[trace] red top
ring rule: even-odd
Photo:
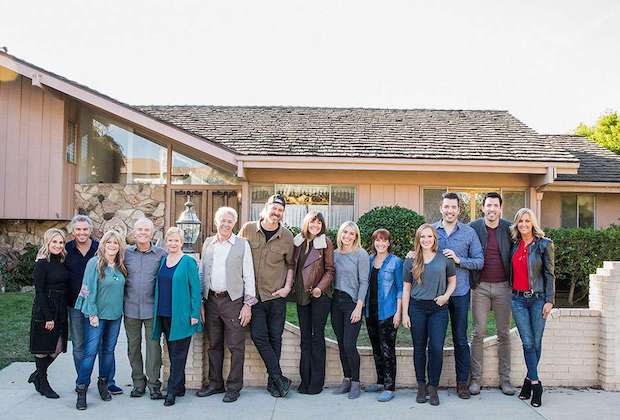
[[[524,291],[530,291],[528,275],[528,248],[523,240],[521,240],[517,249],[512,259],[513,279],[513,290]]]
[[[480,275],[480,281],[483,282],[497,283],[506,281],[506,277],[497,239],[497,228],[491,228],[486,225],[487,237],[487,242],[484,257],[484,265]]]

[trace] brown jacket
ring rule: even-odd
[[[310,290],[318,287],[322,292],[331,296],[333,289],[332,284],[335,274],[334,259],[333,255],[334,249],[332,242],[327,236],[323,234],[314,239],[313,246],[308,255],[304,264],[302,274],[304,286],[304,290]],[[297,265],[302,246],[304,246],[305,238],[300,234],[295,237],[295,244],[294,261]]]
[[[265,236],[260,227],[260,221],[254,221],[245,223],[237,235],[249,241],[251,249],[253,261],[256,287],[257,294],[262,302],[274,299],[272,293],[285,286],[287,271],[294,269],[293,252],[294,254],[293,236],[290,231],[281,225],[276,234],[267,243]]]

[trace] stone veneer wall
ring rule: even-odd
[[[543,341],[543,349],[540,371],[542,381],[549,386],[600,386],[608,390],[620,390],[620,324],[617,317],[620,312],[620,262],[605,262],[604,267],[591,276],[590,293],[590,309],[554,309],[547,323]],[[186,368],[187,387],[198,388],[208,373],[208,363],[205,350],[209,345],[203,333],[194,335]],[[284,334],[281,363],[284,374],[299,383],[298,365],[300,357],[299,344],[299,328],[287,323]],[[246,386],[265,386],[267,377],[264,365],[248,334],[246,340],[246,356],[244,370],[244,381]],[[498,382],[497,337],[486,338],[484,346],[484,365],[483,386],[496,386]],[[397,387],[412,387],[416,384],[411,348],[397,348]],[[512,369],[511,380],[516,385],[521,384],[525,375],[525,369],[521,343],[516,328],[511,331]],[[342,376],[336,343],[327,339],[327,356],[326,385],[334,385],[340,382]],[[375,381],[375,369],[370,348],[361,347],[361,381],[367,384]],[[445,348],[441,386],[455,386],[453,348]],[[164,355],[164,378],[169,374],[169,360]],[[229,365],[229,355],[226,351],[225,376]]]
[[[135,184],[76,184],[74,194],[76,213],[88,215],[94,222],[94,236],[100,238],[107,229],[115,228],[127,236],[128,242],[133,243],[133,238],[131,233],[134,222],[141,217],[147,217],[154,221],[156,228],[155,240],[161,239],[163,235],[165,206],[165,186],[161,185]],[[22,250],[27,243],[40,244],[46,230],[53,227],[59,228],[67,232],[68,221],[7,220],[0,220],[0,244],[5,244],[18,251]]]
[[[135,184],[75,184],[75,204],[77,213],[88,215],[93,220],[95,227],[95,236],[99,237],[106,231],[110,229],[116,229],[125,235],[129,234],[128,241],[133,242],[131,231],[136,220],[143,217],[152,219],[156,227],[155,239],[161,239],[163,235],[165,206],[165,185]]]

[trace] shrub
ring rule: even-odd
[[[589,287],[589,274],[596,273],[596,269],[602,266],[603,261],[620,261],[620,227],[613,226],[608,228],[599,230],[589,229],[568,228],[550,229],[545,230],[546,235],[554,241],[555,253],[556,289],[569,290],[568,303],[572,305],[587,298]]]
[[[360,228],[362,243],[367,250],[371,250],[371,238],[373,233],[376,229],[383,228],[388,230],[391,234],[392,252],[397,255],[404,258],[407,253],[413,248],[416,229],[425,222],[425,218],[412,210],[396,206],[392,207],[378,207],[371,210],[361,216],[357,222]]]
[[[7,261],[4,265],[0,267],[0,276],[2,277],[2,281],[7,291],[19,291],[24,286],[30,286],[33,284],[32,275],[34,268],[36,255],[38,251],[38,247],[29,243],[24,248],[20,256],[14,261]]]

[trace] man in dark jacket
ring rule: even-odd
[[[510,368],[511,364],[509,331],[511,315],[511,287],[509,283],[511,264],[510,258],[512,241],[510,233],[510,222],[501,218],[502,199],[499,193],[489,192],[484,196],[482,207],[484,217],[471,222],[470,226],[474,229],[479,238],[484,251],[484,265],[482,270],[471,272],[470,280],[472,292],[472,310],[474,325],[474,330],[471,351],[471,379],[469,390],[472,395],[480,394],[483,360],[483,340],[486,334],[488,314],[490,310],[494,311],[498,340],[499,377],[500,388],[505,395],[514,395],[515,390],[510,383]]]

